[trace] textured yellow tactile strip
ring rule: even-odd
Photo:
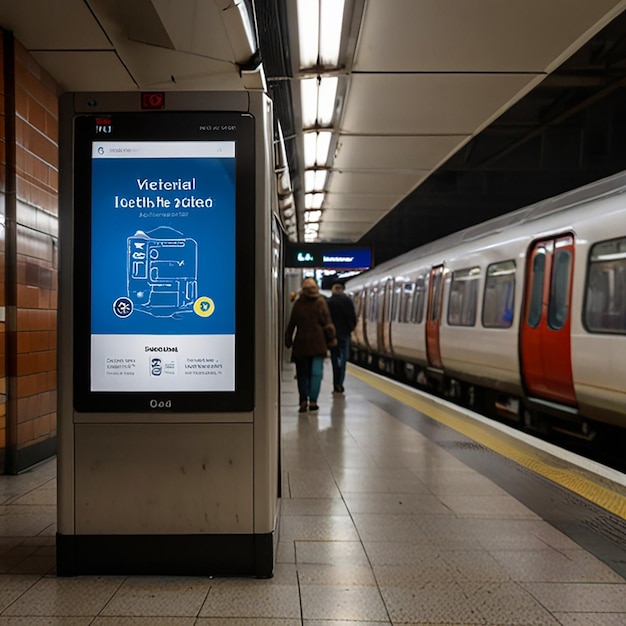
[[[389,396],[423,413],[473,440],[590,501],[621,518],[626,520],[626,490],[623,486],[588,471],[583,468],[575,467],[564,461],[541,450],[536,449],[513,437],[471,418],[447,403],[445,408],[418,391],[349,364],[348,369],[350,374]]]

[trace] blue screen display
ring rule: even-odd
[[[137,391],[164,390],[187,391],[207,390],[232,390],[234,386],[235,290],[235,142],[93,142],[92,160],[91,283],[92,391],[120,390]]]

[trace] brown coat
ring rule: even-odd
[[[329,310],[325,299],[316,287],[302,290],[300,297],[295,301],[285,333],[285,346],[290,349],[293,345],[292,358],[298,359],[316,356],[326,356],[328,347],[336,343],[335,327],[332,323]],[[294,329],[296,333],[294,338]]]

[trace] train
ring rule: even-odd
[[[510,422],[521,429],[543,434],[558,431],[588,442],[600,434],[626,434],[626,171],[453,233],[396,257],[346,282],[346,289],[355,303],[358,321],[351,338],[351,361],[444,397],[490,417]]]

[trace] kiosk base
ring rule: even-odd
[[[57,576],[94,575],[168,575],[191,576],[253,576],[259,578],[269,578],[273,576],[274,557],[273,544],[273,533],[248,535],[223,534],[209,535],[64,535],[56,533]]]

